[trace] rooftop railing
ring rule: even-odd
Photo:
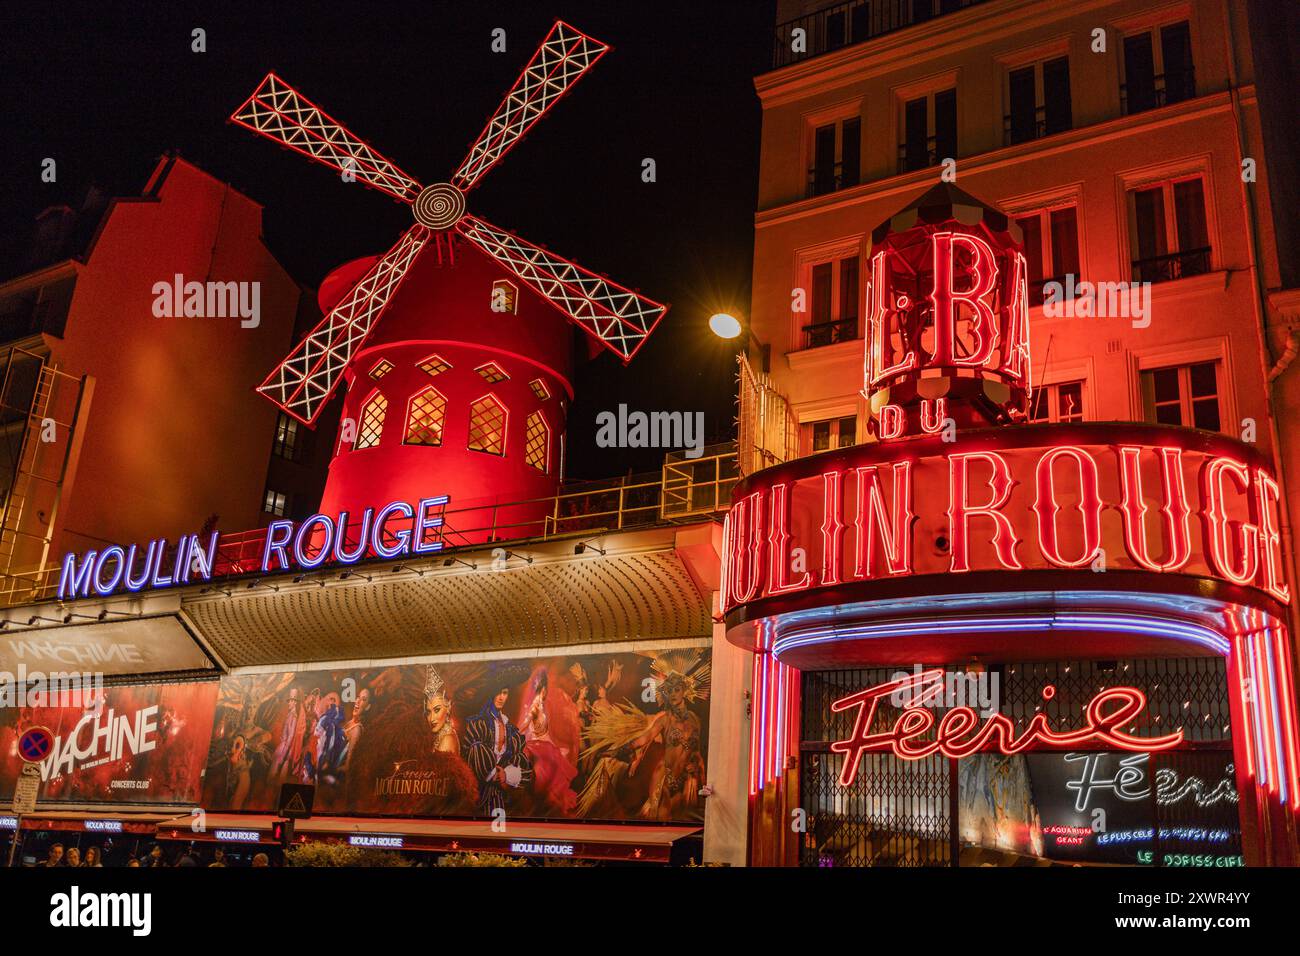
[[[837,3],[778,25],[774,33],[772,69],[777,69],[799,61],[815,57],[985,2],[985,0],[851,0]]]

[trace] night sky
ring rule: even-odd
[[[92,182],[114,195],[138,195],[158,156],[170,148],[263,204],[266,241],[297,281],[311,287],[344,260],[384,251],[411,222],[408,208],[225,121],[271,69],[424,184],[447,179],[557,16],[614,47],[472,192],[469,210],[673,307],[665,321],[628,369],[606,354],[580,368],[569,424],[569,476],[591,478],[658,469],[663,452],[596,449],[594,415],[625,401],[631,409],[703,411],[710,440],[733,437],[735,349],[708,333],[706,318],[722,308],[743,316],[748,311],[760,111],[751,79],[768,66],[774,0],[660,0],[656,2],[507,2],[499,0],[310,4],[278,1],[256,3],[7,4],[0,14],[0,64],[6,84],[0,112],[6,171],[0,179],[0,275],[18,272],[34,215],[53,203],[77,205]],[[58,183],[40,183],[41,160],[57,159]],[[191,53],[191,30],[206,29],[207,53]],[[642,159],[656,159],[657,183],[641,182]],[[508,51],[491,52],[491,31],[506,29]]]

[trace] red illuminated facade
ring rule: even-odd
[[[1257,322],[1260,299],[1217,297],[1212,280],[1256,227],[1223,213],[1203,263],[1188,231],[1195,186],[1224,208],[1240,199],[1239,183],[1190,174],[1192,129],[1235,171],[1234,140],[1196,113],[1200,98],[1238,96],[1243,74],[1228,74],[1209,36],[1223,24],[1245,30],[1242,5],[1109,11],[1101,20],[1121,83],[1106,91],[1077,16],[1054,5],[986,3],[887,24],[892,13],[783,3],[775,38],[778,68],[758,78],[764,125],[752,331],[774,354],[770,372],[742,374],[741,480],[726,522],[721,605],[729,640],[753,652],[749,862],[761,865],[950,865],[1026,861],[1295,865],[1300,792],[1287,439],[1258,419],[1283,363],[1263,383],[1250,364],[1264,331],[1230,336],[1211,357],[1203,310]],[[1063,317],[1049,291],[1067,282],[1116,280],[1151,298],[1148,314],[1094,313],[1078,300]],[[1185,243],[1171,272],[1150,262],[1149,200],[1172,169]],[[1152,43],[1164,57],[1163,97],[1139,104],[1144,58]],[[1160,162],[1148,166],[1121,145],[1138,135]],[[1050,124],[1021,126],[1023,107],[1035,98]],[[812,38],[812,53],[789,52],[794,30]],[[1268,220],[1266,190],[1244,200]],[[1005,108],[1008,128],[995,142],[991,119]],[[1277,270],[1276,251],[1263,245],[1260,269]],[[788,438],[770,428],[773,411],[789,420]],[[1173,85],[1195,58],[1195,86]],[[1240,32],[1228,41],[1238,57],[1250,46]],[[1198,366],[1194,416],[1190,366]]]

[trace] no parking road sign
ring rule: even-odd
[[[49,729],[42,726],[29,728],[20,736],[18,743],[18,751],[23,760],[30,762],[40,762],[47,757],[53,746],[54,738],[52,733]]]

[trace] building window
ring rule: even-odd
[[[426,359],[417,366],[421,370],[430,376],[436,376],[452,368],[452,366],[446,360],[435,354]]]
[[[548,464],[550,433],[549,427],[542,415],[535,411],[528,416],[526,423],[524,454],[526,464],[544,473],[548,471]]]
[[[494,313],[517,314],[518,298],[518,288],[508,280],[501,279],[493,282],[490,308]]]
[[[1162,282],[1208,273],[1211,267],[1211,247],[1208,232],[1203,180],[1198,176],[1128,190],[1128,212],[1133,281]]]
[[[1059,57],[1011,70],[1008,75],[1008,96],[1009,112],[1004,118],[1004,140],[1007,145],[1025,142],[1072,129],[1072,111],[1068,57]]]
[[[486,395],[471,404],[470,415],[468,449],[496,455],[504,455],[504,447],[507,417],[506,407],[494,396]]]
[[[1071,381],[1061,383],[1038,386],[1034,391],[1029,421],[1034,423],[1045,422],[1076,422],[1083,421],[1083,381]]]
[[[278,517],[284,517],[288,511],[288,495],[268,488],[265,492],[263,512]]]
[[[277,420],[276,433],[273,446],[273,452],[276,456],[289,461],[297,461],[301,448],[299,441],[299,432],[300,422],[281,410]]]
[[[809,171],[808,196],[816,196],[858,185],[861,181],[861,128],[860,117],[850,117],[839,122],[818,126],[813,133],[813,164]]]
[[[530,381],[529,385],[535,396],[540,400],[544,401],[549,399],[550,395],[549,391],[545,383],[540,378]]]
[[[900,173],[922,169],[937,165],[943,160],[957,158],[957,129],[956,88],[931,93],[904,103],[902,114],[902,139],[899,146],[898,169]]]
[[[393,364],[386,359],[382,359],[369,371],[369,376],[376,381],[380,380],[394,368]]]
[[[849,447],[856,444],[856,415],[808,423],[802,426],[806,454],[816,453],[833,449]]]
[[[1145,420],[1154,423],[1181,426],[1189,426],[1210,431],[1219,431],[1221,424],[1218,382],[1218,362],[1212,361],[1188,365],[1145,370],[1140,374]]]
[[[495,362],[488,362],[474,370],[489,384],[494,384],[508,379],[510,377]]]
[[[859,305],[860,265],[859,257],[855,255],[813,265],[810,272],[809,309],[810,323],[802,327],[802,349],[814,348],[852,340],[859,337]]]
[[[362,407],[361,419],[354,448],[359,450],[379,445],[387,406],[387,398],[376,392]]]
[[[1183,21],[1125,37],[1123,55],[1124,78],[1121,87],[1122,113],[1129,115],[1189,99],[1196,96],[1189,23]]]
[[[447,399],[433,387],[429,386],[411,398],[403,442],[409,445],[421,445],[434,446],[441,445],[447,404]]]
[[[1075,206],[1065,206],[1016,216],[1015,221],[1022,231],[1023,249],[1026,260],[1028,296],[1030,305],[1041,305],[1045,297],[1045,286],[1052,282],[1061,283],[1063,295],[1068,288],[1065,276],[1074,275],[1077,283],[1080,268],[1077,211]]]

